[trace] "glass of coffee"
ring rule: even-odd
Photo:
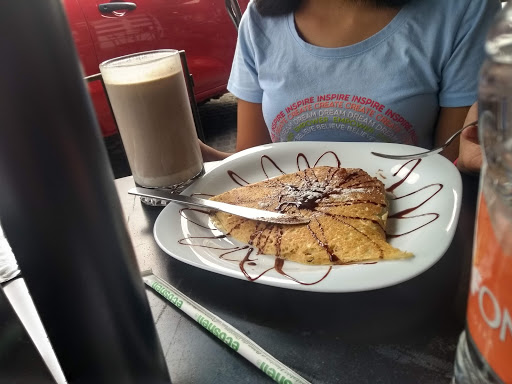
[[[170,49],[137,53],[108,60],[100,64],[100,69],[133,176],[136,185],[148,188],[168,189],[177,193],[181,191],[204,173],[203,163],[180,57],[179,51]],[[166,203],[158,199],[140,198],[147,205],[165,205]]]

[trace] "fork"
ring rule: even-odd
[[[384,158],[399,160],[407,160],[425,157],[434,154],[440,153],[444,149],[457,137],[462,133],[462,131],[469,127],[473,126],[477,126],[478,120],[470,123],[466,125],[456,132],[442,145],[431,150],[414,154],[406,155],[394,155],[386,154],[375,152],[371,152],[373,155]]]

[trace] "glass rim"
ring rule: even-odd
[[[125,55],[109,59],[106,60],[99,64],[99,68],[113,68],[122,66],[127,67],[139,65],[142,63],[138,62],[134,62],[122,64],[116,66],[111,64],[126,60],[133,57],[146,55],[149,56],[152,54],[163,53],[169,53],[169,55],[164,55],[153,58],[151,58],[143,63],[146,64],[152,63],[169,57],[179,53],[180,51],[176,49],[158,49],[154,50],[138,52]]]

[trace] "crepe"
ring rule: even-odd
[[[310,218],[310,224],[292,225],[271,224],[248,219],[222,212],[211,213],[211,219],[215,226],[224,233],[258,249],[258,253],[273,255],[280,258],[310,265],[329,265],[368,262],[391,259],[409,258],[412,254],[395,248],[387,243],[385,230],[388,211],[388,206],[385,189],[383,183],[360,169],[320,166],[236,188],[211,198],[211,200],[260,209],[302,215]]]

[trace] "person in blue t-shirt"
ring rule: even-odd
[[[499,0],[255,0],[250,2],[240,24],[238,42],[227,89],[238,98],[237,137],[237,151],[262,144],[283,141],[374,141],[410,144],[428,148],[442,143],[463,125],[470,106],[476,101],[478,72],[484,59],[484,42],[487,30],[500,7]],[[202,144],[204,161],[221,159],[230,155]],[[450,146],[443,154],[452,161],[458,156],[458,143]]]

